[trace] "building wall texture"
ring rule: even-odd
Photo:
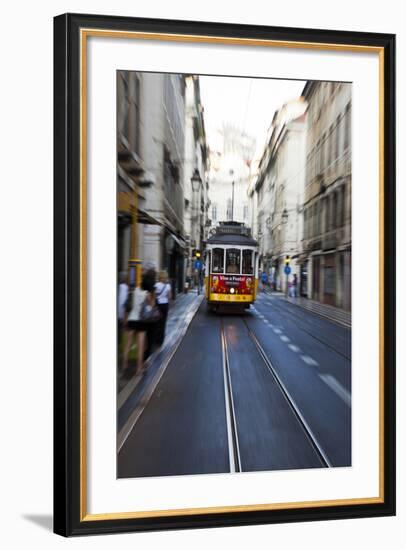
[[[201,173],[203,187],[205,183],[205,157],[203,153],[206,149],[202,109],[192,113],[187,110],[187,76],[175,74],[159,74],[119,71],[117,78],[117,144],[118,150],[117,171],[118,211],[118,270],[127,270],[132,260],[139,260],[143,265],[167,270],[175,292],[183,289],[189,253],[191,219],[186,207],[190,192],[190,173],[196,166]],[[193,77],[190,101],[196,105],[198,92],[198,77]],[[207,212],[207,192],[202,192],[200,198],[199,211]],[[197,116],[200,131],[194,131]],[[198,224],[204,226],[205,220],[203,214]],[[198,240],[203,241],[199,233]]]
[[[304,228],[302,265],[308,272],[308,296],[318,301],[349,310],[351,306],[351,116],[351,83],[311,82],[305,86],[304,95],[308,103],[308,125],[306,171],[306,182],[304,200]]]

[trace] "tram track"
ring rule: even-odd
[[[272,363],[253,332],[249,327],[245,319],[242,320],[251,339],[254,343],[257,350],[266,367],[278,386],[285,399],[307,437],[313,448],[318,456],[324,467],[332,467],[330,460],[305,419],[295,401],[283,383]]]
[[[271,361],[262,347],[257,338],[248,325],[245,319],[240,319],[245,333],[254,347],[257,353],[256,358],[260,358],[262,364],[270,375],[273,382],[273,390],[279,393],[286,405],[286,412],[289,411],[299,429],[318,460],[320,467],[332,468],[332,463],[309,425],[300,410],[292,396],[283,383]],[[220,326],[221,334],[223,369],[226,413],[230,463],[230,472],[237,472],[250,471],[252,468],[244,468],[244,454],[241,448],[238,433],[239,419],[233,390],[232,371],[232,360],[230,360],[229,347],[224,319],[222,317]],[[257,364],[259,364],[252,360],[252,364],[245,367],[250,368]],[[270,410],[267,412],[271,417],[274,411]]]
[[[320,441],[321,431],[315,431],[313,420],[309,423],[308,412],[286,386],[267,351],[262,348],[259,338],[249,320],[235,315],[207,316],[202,307],[170,359],[168,367],[155,387],[151,387],[151,397],[144,405],[118,455],[118,477],[144,477],[148,476],[261,471],[318,468],[336,466],[336,457],[330,457],[331,446],[325,449],[326,440]],[[205,342],[205,346],[195,346],[198,341]]]
[[[266,299],[270,302],[272,307],[276,309],[278,313],[286,319],[294,322],[296,327],[303,332],[308,335],[321,344],[330,349],[335,353],[341,356],[346,360],[351,361],[351,356],[341,351],[331,344],[324,339],[317,336],[312,332],[307,329],[303,323],[303,319],[299,315],[295,315],[292,311],[286,309],[280,306],[275,299],[271,302],[269,298]],[[260,310],[257,305],[258,312]]]
[[[239,446],[237,424],[234,403],[230,367],[226,335],[224,329],[223,319],[221,319],[220,327],[221,335],[222,357],[223,372],[226,415],[227,429],[229,452],[230,472],[233,473],[238,472],[242,472],[241,459]]]

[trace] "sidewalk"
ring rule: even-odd
[[[154,351],[145,363],[147,370],[143,376],[134,376],[129,379],[122,378],[119,368],[117,379],[117,418],[119,437],[119,442],[121,438],[120,434],[125,426],[130,420],[140,401],[145,401],[152,386],[153,388],[162,375],[171,357],[176,350],[203,299],[203,292],[199,296],[194,289],[185,294],[178,294],[168,313],[165,335],[165,340],[162,346]]]
[[[284,299],[288,302],[316,314],[349,328],[351,328],[352,321],[351,320],[351,312],[332,306],[320,303],[304,297],[287,297],[283,294],[279,292],[274,292],[270,293],[267,293]]]
[[[343,325],[347,327],[351,328],[351,312],[346,311],[336,307],[320,303],[310,299],[302,297],[289,297],[285,299],[289,302],[303,308],[335,322]]]

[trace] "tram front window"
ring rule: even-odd
[[[224,273],[224,250],[220,248],[215,248],[214,250],[213,248],[212,259],[212,272],[215,273]]]
[[[242,273],[245,274],[252,274],[254,273],[253,262],[253,251],[248,249],[244,249],[246,250],[243,250],[242,259]]]
[[[226,252],[226,273],[235,274],[240,273],[240,250],[238,249],[227,249]]]

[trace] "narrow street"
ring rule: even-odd
[[[134,391],[132,406],[138,410],[135,422],[129,426],[118,452],[117,471],[118,478],[193,474],[351,466],[351,330],[346,327],[289,302],[279,293],[259,293],[256,303],[244,315],[209,313],[203,300],[173,351],[155,385],[147,377]]]

